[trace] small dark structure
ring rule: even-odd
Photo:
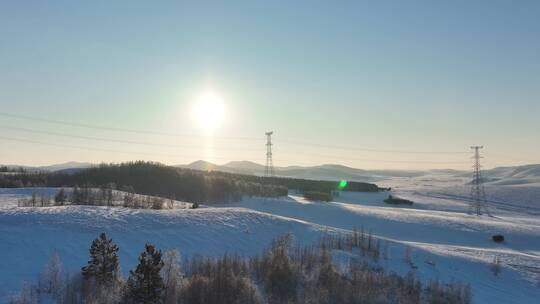
[[[384,200],[384,202],[388,204],[401,205],[412,205],[413,203],[412,201],[396,197],[389,195],[387,199]]]
[[[304,198],[310,201],[323,201],[328,202],[332,200],[332,196],[330,193],[315,191],[305,191],[303,197],[304,195]]]
[[[492,239],[494,242],[499,243],[504,242],[504,236],[499,234],[495,235],[494,236],[493,234]]]

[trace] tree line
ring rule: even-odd
[[[252,182],[230,176],[224,176],[210,172],[205,172],[186,169],[181,169],[156,163],[139,161],[119,164],[106,164],[72,173],[46,173],[42,172],[34,173],[6,175],[0,175],[0,187],[72,187],[84,185],[90,188],[98,188],[108,185],[115,185],[115,189],[146,195],[157,196],[195,203],[228,202],[240,200],[243,195],[273,197],[286,196],[289,190],[285,187],[278,185]]]
[[[257,176],[235,174],[220,172],[207,172],[173,167],[151,162],[139,161],[119,164],[105,164],[71,173],[49,173],[43,172],[0,175],[0,187],[71,187],[85,185],[96,187],[113,184],[120,190],[131,188],[134,193],[171,198],[184,201],[209,203],[214,202],[228,202],[240,200],[243,195],[252,196],[273,197],[286,196],[290,188],[301,192],[314,191],[330,194],[339,188],[339,182],[273,177],[268,178]],[[349,182],[343,190],[373,192],[382,190],[375,185],[366,183]]]
[[[17,294],[10,297],[9,304],[37,303],[46,298],[56,303],[101,303],[152,304],[156,303],[175,304],[280,304],[284,303],[297,304],[412,303],[471,303],[471,287],[458,283],[444,284],[434,280],[425,286],[412,274],[401,276],[374,268],[364,261],[352,261],[346,269],[339,270],[333,261],[331,248],[325,246],[293,247],[291,234],[279,237],[273,241],[269,249],[259,256],[244,258],[237,256],[206,257],[198,256],[181,261],[178,250],[162,251],[148,242],[139,256],[137,265],[130,271],[128,278],[123,278],[120,272],[119,247],[103,232],[90,246],[88,263],[77,273],[69,275],[64,272],[58,255],[54,253],[36,285],[27,285]],[[363,236],[359,234],[340,240],[354,245]],[[334,238],[322,244],[335,244],[339,238]]]
[[[221,176],[232,176],[242,180],[251,182],[276,185],[282,186],[302,192],[313,191],[328,193],[334,192],[338,190],[357,192],[376,192],[389,190],[386,188],[379,188],[376,184],[352,181],[348,181],[344,187],[340,187],[340,181],[334,181],[318,180],[283,177],[267,177],[252,175],[247,175],[215,171],[214,174]]]
[[[135,194],[132,189],[128,187],[122,191],[117,191],[114,184],[108,184],[110,185],[94,188],[87,185],[80,187],[76,186],[68,190],[61,188],[53,197],[38,193],[34,191],[31,196],[19,199],[18,204],[19,207],[46,207],[72,205],[106,206],[111,207],[118,206],[137,209],[150,209],[197,208],[199,204],[195,203],[191,204],[182,202],[176,202],[172,199],[154,196]]]
[[[16,167],[10,166],[0,165],[0,173],[14,173],[12,172],[20,173],[24,173],[28,171],[23,167]]]

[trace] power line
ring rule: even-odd
[[[492,155],[515,161],[519,161],[528,163],[532,164],[533,163],[540,163],[540,161],[538,160],[534,160],[534,161],[529,159],[517,158],[516,157],[503,154],[495,153],[490,152],[490,155]]]
[[[75,149],[96,151],[116,153],[135,155],[160,156],[177,158],[178,157],[191,158],[198,159],[200,156],[193,156],[174,154],[152,153],[142,152],[130,151],[111,149],[105,149],[93,147],[85,146],[74,145],[54,143],[18,138],[8,137],[4,136],[0,136],[0,140],[4,140],[18,142],[56,147]],[[217,159],[230,160],[230,158],[220,157],[212,157]]]
[[[64,137],[97,141],[142,145],[154,147],[159,146],[173,148],[183,148],[202,149],[206,147],[198,146],[191,146],[168,144],[146,142],[107,138],[86,136],[69,134],[57,132],[44,131],[19,127],[3,126],[0,125],[1,129],[15,130],[29,133],[50,135]],[[374,159],[356,158],[327,155],[307,153],[303,153],[300,155],[335,159],[342,160],[369,161],[391,163],[415,163],[438,164],[464,164],[464,162],[441,162],[419,161],[404,161],[388,160]],[[236,148],[219,148],[219,150],[231,150],[254,151],[261,151],[261,149],[251,148]]]
[[[294,145],[308,146],[317,147],[327,148],[341,150],[347,150],[368,152],[389,153],[417,154],[467,154],[470,152],[460,151],[422,151],[400,150],[389,150],[385,149],[365,148],[349,146],[330,146],[321,144],[298,141],[284,140],[279,140],[282,142]]]
[[[338,160],[342,160],[365,161],[377,162],[394,163],[411,163],[434,164],[468,164],[468,162],[461,162],[463,161],[455,162],[448,162],[426,161],[421,161],[399,160],[376,159],[357,158],[353,157],[344,157],[331,155],[327,155],[310,153],[302,153],[299,155],[310,156],[311,156],[323,158],[329,158]]]
[[[65,137],[71,138],[82,139],[97,141],[113,142],[116,143],[132,144],[150,146],[157,146],[173,148],[193,148],[200,149],[200,146],[192,146],[169,144],[146,142],[128,140],[116,139],[112,139],[100,137],[95,137],[69,134],[65,133],[45,131],[18,127],[4,126],[0,126],[1,129],[6,129],[20,131],[30,133],[38,134],[42,134]],[[261,149],[247,148],[225,148],[232,150],[244,150],[261,151]]]
[[[187,137],[200,138],[200,135],[191,135],[165,132],[122,128],[102,126],[91,124],[69,122],[44,118],[0,112],[0,116],[64,125],[92,129],[140,134],[160,135],[180,137]],[[14,130],[31,133],[66,137],[79,139],[140,145],[151,146],[157,146],[173,148],[192,148],[205,149],[208,147],[202,147],[185,145],[167,144],[109,138],[78,135],[25,128],[8,126],[0,126],[0,128]],[[281,140],[282,143],[300,146],[308,146],[347,151],[358,151],[384,153],[411,154],[463,154],[470,152],[452,151],[424,151],[396,150],[365,148],[350,146],[329,145],[286,139]],[[7,137],[0,137],[0,139],[36,144],[88,150],[130,154],[175,157],[187,157],[187,156],[157,153],[149,153],[98,148],[94,147],[69,145]],[[437,164],[441,165],[456,164],[464,164],[464,162],[447,162],[425,161],[396,160],[380,159],[370,159],[308,153],[295,153],[295,155],[299,155],[334,159],[344,161],[356,161],[390,163],[417,164]],[[253,137],[220,137],[216,136],[215,139],[250,140],[261,141],[261,138]],[[261,151],[261,149],[255,148],[243,148],[228,148],[224,150]],[[519,160],[513,157],[509,157],[499,154],[499,156],[511,159]],[[195,159],[199,156],[193,156]]]
[[[11,141],[27,143],[60,147],[87,150],[88,150],[117,153],[137,155],[160,156],[178,158],[176,157],[192,158],[196,159],[200,156],[192,156],[177,154],[150,153],[144,152],[138,152],[121,150],[109,149],[105,149],[87,146],[72,145],[47,142],[25,139],[2,136],[0,136],[0,139]],[[400,163],[405,163],[414,164],[418,163],[441,164],[450,164],[446,162],[442,162],[438,163],[436,162],[400,161],[384,160],[364,159],[358,159],[338,158],[343,161],[352,160],[361,160],[369,162],[377,162]],[[222,157],[212,157],[217,159],[230,160],[230,158]],[[285,159],[283,160],[292,163],[302,163]],[[305,163],[303,164],[310,165]]]
[[[200,137],[200,135],[190,134],[184,134],[169,132],[155,131],[136,129],[122,128],[81,123],[63,121],[44,118],[39,117],[35,117],[23,115],[0,112],[0,116],[2,116],[20,119],[35,121],[39,121],[54,124],[64,125],[84,128],[91,129],[96,129],[110,131],[130,133],[156,135],[176,137]],[[252,137],[220,137],[226,139],[256,140],[260,141],[260,138]]]
[[[197,159],[200,159],[199,156],[192,156],[172,154],[154,153],[137,152],[121,150],[109,149],[104,149],[92,147],[85,146],[71,145],[54,143],[32,140],[25,139],[0,136],[0,140],[4,140],[18,142],[33,144],[43,145],[55,147],[76,149],[96,151],[134,155],[160,156],[177,158],[178,157]],[[213,157],[214,159],[229,160],[231,158],[224,157]],[[305,163],[299,162],[293,161],[298,164],[307,166],[312,164]]]
[[[109,149],[105,149],[93,147],[73,145],[62,144],[46,142],[25,139],[0,136],[0,139],[19,142],[34,144],[45,145],[58,147],[78,149],[86,150],[90,150],[115,153],[132,154],[147,155],[151,155],[155,156],[155,155],[171,157],[177,157],[177,155],[168,154],[154,153],[136,152],[132,151],[128,151]]]
[[[25,128],[8,126],[0,126],[0,128],[15,130],[31,133],[42,134],[90,140],[131,144],[150,146],[158,146],[174,148],[195,148],[202,149],[207,147],[202,147],[181,145],[154,143],[138,141],[87,136],[70,134]],[[294,142],[290,140],[283,140],[283,142],[295,145],[301,145],[322,147],[335,149],[389,153],[431,154],[459,154],[468,152],[432,151],[434,152],[421,151],[387,150],[379,149],[359,148],[355,147],[333,146],[303,142]],[[450,162],[428,161],[395,160],[346,157],[308,153],[301,153],[301,155],[308,156],[334,159],[344,161],[359,161],[370,162],[391,163],[414,164],[438,164],[442,165],[457,164],[464,164],[464,162]],[[12,117],[42,121],[53,123],[81,126],[88,128],[94,128],[127,132],[131,132],[157,134],[155,133],[164,134],[160,132],[114,128],[92,125],[66,122],[41,118],[25,116],[0,112],[1,115]],[[260,149],[246,148],[230,148],[230,150],[240,150],[245,151],[249,150],[256,151],[260,151]],[[67,147],[94,150],[97,148],[66,145],[63,146]],[[105,149],[97,149],[101,151],[126,153],[125,151]],[[159,155],[173,157],[173,155],[169,155],[152,153],[136,153],[134,154]],[[51,143],[37,142],[33,143],[53,145]],[[172,136],[175,133],[165,133]],[[237,137],[226,137],[229,138],[239,138]],[[32,142],[28,140],[24,142]],[[16,140],[12,137],[11,140]],[[133,154],[133,151],[128,153]]]
[[[0,125],[0,129],[4,129],[20,131],[29,133],[50,135],[70,138],[119,143],[141,145],[155,147],[184,148],[191,149],[203,149],[207,147],[191,145],[185,145],[167,144],[151,142],[133,141],[131,140],[115,139],[70,134],[58,132],[45,131],[26,128]],[[437,164],[464,164],[467,162],[449,162],[427,161],[409,161],[373,159],[360,158],[336,156],[336,155],[305,153],[301,153],[302,155],[341,160],[368,161],[391,163],[414,163]],[[218,148],[221,150],[230,150],[253,151],[260,151],[263,149],[257,148],[243,148],[229,147],[227,148]],[[523,161],[532,163],[533,161],[507,157],[500,154],[493,154],[503,157],[515,160]]]
[[[0,111],[0,116],[10,117],[12,118],[43,122],[47,123],[71,126],[89,129],[92,129],[139,134],[158,135],[162,136],[200,138],[200,135],[190,134],[184,134],[149,130],[122,128],[74,122],[70,122],[45,118],[1,112]],[[300,146],[320,147],[328,149],[350,151],[360,151],[367,152],[388,153],[419,154],[468,154],[468,152],[460,151],[418,151],[404,150],[384,149],[349,146],[332,145],[307,142],[291,139],[282,139],[281,142],[288,144]],[[215,136],[216,139],[237,140],[242,140],[261,141],[261,138],[257,137],[233,137]]]

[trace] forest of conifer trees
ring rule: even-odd
[[[71,173],[37,172],[26,172],[0,175],[0,187],[12,188],[17,187],[78,187],[93,188],[110,187],[114,184],[114,189],[140,194],[157,196],[196,203],[226,202],[237,201],[243,196],[250,196],[273,197],[286,196],[289,190],[295,190],[302,193],[312,191],[329,194],[338,189],[339,182],[274,177],[268,178],[257,176],[235,174],[220,172],[208,172],[177,168],[156,163],[140,161],[120,164],[105,164]],[[369,192],[383,191],[374,184],[355,182],[349,182],[345,188],[339,190]]]
[[[9,304],[38,303],[48,299],[56,303],[71,303],[180,304],[284,304],[308,304],[401,303],[445,303],[452,304],[471,303],[471,288],[459,283],[443,284],[435,280],[424,286],[412,273],[404,277],[372,268],[367,261],[352,262],[346,269],[338,268],[333,260],[332,251],[339,243],[349,247],[348,251],[360,246],[362,251],[375,259],[378,255],[378,247],[367,248],[372,236],[356,233],[349,236],[335,236],[323,239],[319,246],[302,247],[293,245],[291,235],[287,234],[277,238],[262,255],[251,257],[230,256],[212,257],[196,256],[181,260],[178,250],[162,251],[148,242],[140,253],[137,265],[129,271],[129,276],[125,279],[120,272],[119,247],[104,232],[91,243],[88,263],[77,273],[66,273],[57,254],[53,255],[36,284],[27,284],[21,291],[10,298]]]

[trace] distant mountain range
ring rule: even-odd
[[[341,165],[331,164],[326,164],[315,166],[300,166],[274,167],[276,176],[299,178],[327,180],[338,180],[342,179],[354,181],[367,182],[375,182],[394,177],[417,177],[427,175],[438,175],[462,177],[468,177],[472,175],[470,171],[447,169],[436,169],[424,171],[404,170],[366,170],[353,168]],[[483,175],[486,182],[492,185],[511,185],[540,184],[540,164],[500,167],[484,170]],[[186,165],[178,165],[177,167],[193,169],[195,170],[220,171],[243,174],[263,175],[265,166],[249,161],[235,161],[220,165],[200,160]]]
[[[405,170],[367,170],[348,167],[343,165],[331,164],[325,164],[314,166],[299,166],[273,167],[277,176],[296,178],[327,180],[339,180],[343,179],[352,181],[369,182],[375,182],[394,177],[417,177],[427,175],[442,175],[463,177],[467,177],[472,174],[468,171],[464,171],[448,169],[437,169],[425,171]],[[484,170],[483,175],[487,183],[494,185],[520,185],[538,183],[540,184],[540,164],[532,164],[519,166],[497,167],[492,169]],[[201,160],[192,163],[183,165],[176,165],[175,167],[206,171],[219,171],[242,174],[253,175],[264,175],[265,166],[251,161],[234,161],[221,165],[216,164]],[[23,166],[22,167],[30,171],[41,171],[70,173],[75,172],[91,167],[96,164],[81,162],[66,162],[66,163],[35,167]],[[22,166],[13,165],[7,167],[17,168]]]
[[[341,165],[331,164],[326,164],[315,166],[298,166],[274,167],[275,175],[285,177],[327,180],[339,180],[344,179],[353,181],[372,182],[390,177],[411,177],[424,175],[426,172],[418,171],[392,170],[366,170],[353,168]],[[232,173],[255,175],[264,175],[265,166],[260,164],[248,161],[235,161],[227,163],[223,165],[219,165],[200,160],[186,165],[178,165],[175,167],[186,168],[195,170],[216,171],[220,171]]]
[[[73,161],[69,162],[44,166],[29,166],[11,165],[7,165],[8,168],[23,168],[28,171],[33,171],[60,172],[64,172],[68,173],[73,172],[92,167],[95,164],[83,162],[77,162]]]

